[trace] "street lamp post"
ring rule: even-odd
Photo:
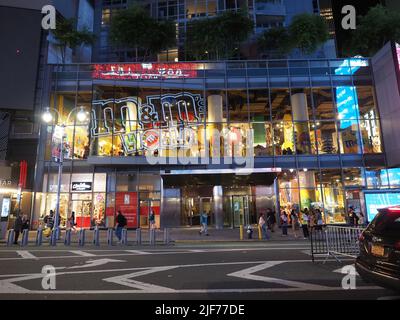
[[[79,111],[77,114],[77,120],[80,122],[85,122],[87,119],[87,113],[82,105],[81,107],[76,107],[71,110],[66,119],[65,123],[58,124],[59,128],[60,142],[59,154],[58,159],[58,172],[57,187],[56,210],[54,224],[55,230],[52,234],[51,242],[54,246],[56,243],[56,239],[58,238],[60,230],[59,231],[60,217],[60,204],[61,184],[63,168],[64,154],[64,147],[65,129],[73,112],[79,109]],[[53,116],[50,111],[54,111],[57,115],[57,122],[59,122],[61,118],[60,113],[56,109],[50,110],[50,108],[46,108],[46,111],[43,113],[42,118],[43,121],[48,124],[53,121]]]

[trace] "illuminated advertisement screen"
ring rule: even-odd
[[[396,47],[397,59],[398,67],[400,70],[400,45],[396,43]]]
[[[355,86],[337,86],[336,91],[337,106],[340,122],[340,128],[343,129],[350,127],[354,124],[357,124],[357,120],[355,120],[359,118],[359,107],[358,98]],[[352,75],[363,66],[364,66],[368,63],[364,60],[355,58],[353,59],[346,59],[340,67],[334,70],[336,75],[345,75],[349,76]]]
[[[130,64],[98,64],[94,65],[94,70],[92,75],[93,79],[99,79],[110,80],[114,79],[123,80],[134,80],[145,79],[149,80],[170,79],[197,78],[199,70],[203,68],[203,64],[193,63],[134,63]]]
[[[365,204],[367,212],[368,220],[368,221],[372,221],[377,213],[378,213],[377,209],[393,206],[400,205],[400,193],[390,192],[386,192],[388,193],[366,193],[365,196]]]

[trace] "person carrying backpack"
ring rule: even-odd
[[[120,210],[118,210],[118,214],[116,218],[116,228],[115,233],[119,241],[117,242],[120,243],[121,243],[122,235],[122,230],[127,224],[127,220]]]

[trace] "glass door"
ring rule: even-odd
[[[154,213],[155,217],[155,226],[156,228],[160,228],[160,200],[146,199],[141,199],[140,202],[139,226],[141,228],[148,228],[150,227],[150,223],[149,218],[151,213],[151,209]]]
[[[92,201],[86,200],[74,200],[73,199],[72,204],[71,212],[74,211],[75,213],[75,222],[77,227],[80,228],[90,228],[91,226],[91,215]]]
[[[247,226],[250,222],[249,211],[249,200],[248,196],[232,196],[232,204],[231,206],[233,214],[233,227],[238,227],[241,225]]]
[[[200,198],[200,205],[199,203],[200,208],[199,212],[200,216],[204,211],[205,212],[208,214],[208,225],[211,225],[213,216],[212,213],[212,198],[210,197],[204,197]],[[200,223],[200,217],[199,218],[199,225]]]

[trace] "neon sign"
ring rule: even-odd
[[[94,70],[92,75],[93,79],[100,79],[111,80],[115,79],[122,80],[133,80],[146,79],[151,80],[166,79],[197,78],[197,70],[201,69],[202,65],[194,63],[141,63],[136,63],[134,64],[98,64],[94,65]]]
[[[196,141],[196,130],[198,125],[204,120],[205,114],[205,110],[204,101],[200,94],[194,94],[187,92],[175,94],[167,94],[150,96],[146,97],[146,103],[142,103],[141,97],[128,97],[121,99],[117,99],[97,100],[92,102],[91,124],[91,137],[104,137],[111,136],[116,134],[120,136],[125,154],[133,154],[140,150],[146,150],[153,151],[161,149],[176,148],[189,149]]]

